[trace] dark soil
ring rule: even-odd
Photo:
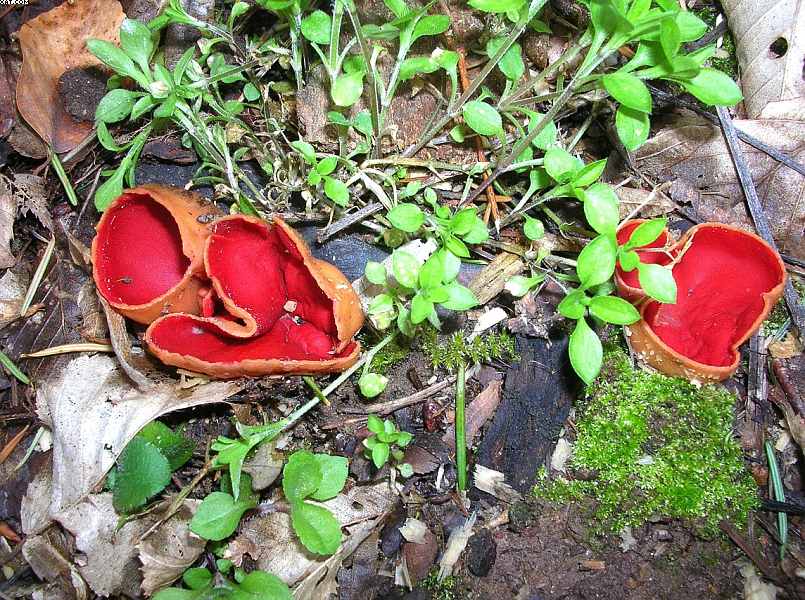
[[[59,79],[59,91],[65,110],[78,121],[93,121],[98,104],[107,91],[106,82],[108,78],[108,74],[98,67],[90,67],[86,68],[75,68],[65,72]]]

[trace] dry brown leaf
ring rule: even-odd
[[[674,203],[670,201],[666,195],[661,193],[656,193],[652,196],[652,191],[623,186],[615,189],[619,202],[618,206],[620,215],[622,219],[629,215],[638,207],[642,207],[638,215],[643,218],[650,218],[662,216],[671,212],[675,209]]]
[[[8,268],[0,279],[0,328],[4,327],[11,322],[19,318],[21,306],[29,284],[29,276],[17,273]]]
[[[719,221],[749,229],[753,228],[746,212],[744,199],[729,152],[719,128],[687,111],[682,111],[672,126],[660,131],[640,148],[636,156],[640,166],[663,179],[682,178],[699,189],[699,200],[694,202],[694,211],[704,221]],[[805,259],[805,178],[774,160],[766,154],[747,145],[742,146],[780,252]],[[734,120],[735,127],[790,155],[800,162],[805,161],[805,147],[801,144],[805,136],[805,121],[790,119],[766,119],[762,120]]]
[[[214,382],[187,390],[177,390],[173,380],[158,383],[146,393],[137,390],[112,358],[104,355],[82,356],[54,361],[51,377],[42,381],[37,390],[36,404],[38,416],[51,429],[53,437],[53,483],[50,511],[51,517],[82,501],[93,488],[100,482],[119,454],[138,431],[149,422],[168,412],[196,406],[224,401],[242,388],[240,381]]]
[[[781,340],[773,342],[768,345],[768,349],[773,358],[787,359],[797,356],[803,352],[803,348],[798,337],[791,332],[790,332]]]
[[[747,114],[753,118],[759,117],[769,103],[781,101],[801,100],[805,93],[805,82],[802,71],[802,58],[805,53],[805,12],[800,0],[773,0],[769,1],[723,0],[722,5],[737,46],[737,55],[741,70],[741,82]]]
[[[36,175],[24,173],[19,173],[14,175],[13,185],[16,189],[19,209],[23,216],[27,215],[29,211],[33,214],[44,227],[53,232],[53,223],[48,204],[47,195],[45,187],[45,179]]]
[[[467,448],[471,448],[475,437],[488,419],[493,416],[500,402],[502,385],[502,381],[496,380],[491,382],[467,405],[466,412],[465,436]],[[450,425],[442,438],[444,442],[450,446],[451,450],[455,450],[455,425]]]
[[[17,205],[16,201],[6,188],[4,190],[2,184],[0,184],[0,269],[12,267],[16,262],[16,258],[11,254],[10,244],[13,237],[13,227],[16,216],[17,209]]]
[[[65,111],[58,87],[59,78],[65,72],[78,67],[94,66],[101,64],[86,48],[85,41],[90,37],[117,43],[120,24],[125,16],[118,0],[75,0],[63,4],[32,19],[23,25],[19,32],[19,40],[24,62],[17,81],[16,99],[19,112],[44,141],[58,154],[70,151],[92,132],[92,122],[78,122]]]
[[[202,553],[206,545],[206,541],[192,533],[189,528],[190,522],[200,502],[199,500],[185,500],[176,513],[139,543],[139,556],[143,578],[141,586],[142,591],[147,597],[178,579],[186,569],[190,567]]]

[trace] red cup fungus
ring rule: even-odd
[[[755,333],[782,294],[786,279],[784,264],[779,256],[766,242],[756,235],[735,227],[718,223],[704,223],[691,228],[673,245],[666,229],[654,243],[636,249],[641,261],[672,266],[672,273],[677,286],[677,303],[663,304],[646,296],[640,287],[637,269],[625,273],[618,264],[614,278],[620,295],[638,306],[642,319],[626,328],[632,348],[642,360],[664,374],[705,382],[721,381],[732,375],[737,369],[740,359],[738,347]],[[618,231],[618,244],[625,243],[641,220],[624,223]]]
[[[271,223],[253,217],[234,215],[212,219],[199,217],[212,212],[197,212],[200,205],[193,197],[169,188],[145,186],[124,192],[103,214],[93,246],[94,276],[100,292],[118,312],[149,326],[144,337],[149,351],[166,364],[221,378],[298,373],[322,373],[342,371],[356,362],[361,347],[353,338],[364,322],[359,300],[347,279],[336,267],[313,257],[303,239],[278,217]]]

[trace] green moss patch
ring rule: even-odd
[[[682,379],[647,373],[633,369],[625,352],[620,349],[608,349],[602,374],[588,390],[589,402],[581,409],[571,467],[594,474],[591,480],[550,480],[544,471],[534,491],[538,497],[564,502],[589,497],[595,501],[594,516],[600,530],[620,531],[624,526],[639,526],[654,515],[691,520],[707,532],[716,532],[720,519],[729,519],[739,524],[745,522],[748,511],[758,505],[756,486],[745,467],[741,451],[733,435],[735,397],[720,386],[697,387]]]

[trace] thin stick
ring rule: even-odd
[[[44,276],[45,271],[52,255],[55,249],[55,236],[51,238],[46,247],[43,255],[35,271],[23,302],[20,309],[20,316],[24,316],[30,307],[37,290]]]
[[[68,344],[56,346],[29,353],[20,354],[20,358],[39,358],[75,352],[98,352],[111,353],[115,351],[110,344],[88,343],[77,343],[75,344]]]
[[[738,142],[738,137],[729,114],[724,107],[717,107],[717,111],[727,145],[730,151],[739,180],[743,189],[750,215],[760,236],[777,252],[778,250],[774,240],[768,218],[761,204],[745,158]],[[784,296],[793,321],[798,330],[800,337],[805,336],[805,308],[799,302],[798,296],[789,278],[785,285]]]
[[[50,147],[48,147],[49,158],[56,174],[62,185],[69,201],[73,206],[77,206],[77,197],[73,187],[59,158],[57,153]]]

